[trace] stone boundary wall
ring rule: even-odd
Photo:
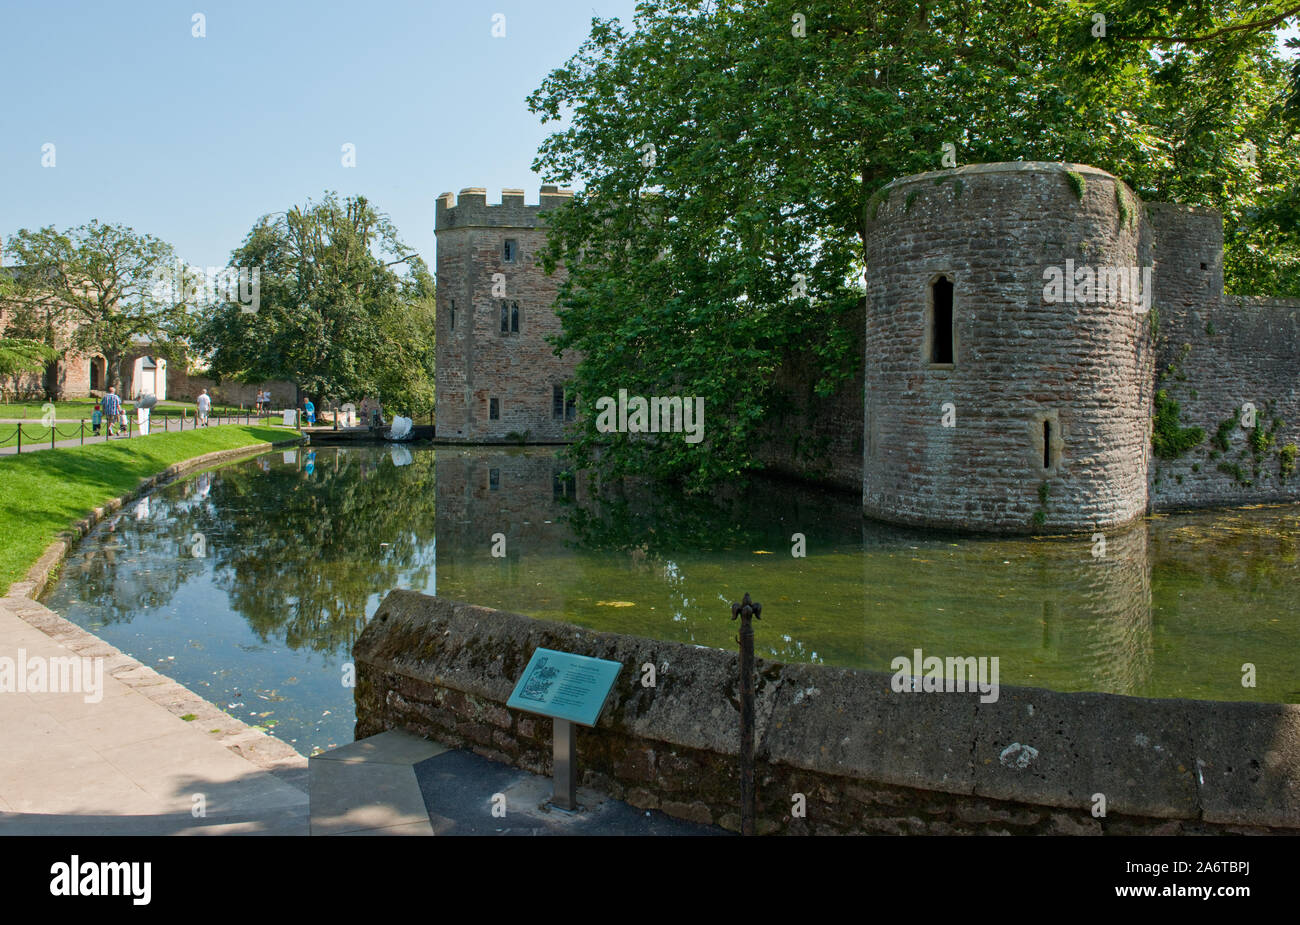
[[[255,404],[258,391],[264,389],[271,391],[273,409],[294,408],[297,404],[297,386],[292,382],[280,380],[249,384],[226,380],[219,383],[211,377],[168,368],[168,399],[180,401],[193,401],[203,389],[207,389],[215,404],[242,405],[249,407]]]
[[[758,660],[756,769],[760,834],[1156,834],[1253,833],[1300,834],[1300,705],[1150,699],[1002,686],[998,703],[980,703],[978,694],[893,693],[889,674]],[[398,727],[538,773],[550,773],[551,725],[547,719],[508,709],[504,704],[535,647],[543,646],[617,661],[624,665],[597,727],[578,733],[579,781],[639,807],[739,830],[737,655],[733,652],[591,630],[395,589],[390,593],[355,645],[357,739]],[[1094,793],[1106,794],[1108,815],[1097,819],[1090,812]],[[656,664],[656,687],[641,686],[641,665]],[[806,818],[791,817],[795,793],[806,797]],[[756,631],[775,632],[774,621],[763,620]]]
[[[185,475],[277,447],[306,443],[305,437],[209,453],[173,465],[154,476],[142,480],[134,491],[107,502],[71,526],[66,536],[52,543],[22,580],[11,584],[0,605],[81,657],[104,659],[105,673],[161,705],[176,716],[193,715],[196,726],[217,731],[209,733],[227,749],[278,778],[305,791],[307,787],[307,759],[288,744],[240,721],[179,683],[163,675],[39,603],[38,598],[71,548],[105,517],[152,490]]]
[[[1181,427],[1202,427],[1205,438],[1173,461],[1152,457],[1150,496],[1153,510],[1300,500],[1300,461],[1283,448],[1300,443],[1300,301],[1226,295],[1221,303],[1170,312],[1160,317],[1162,347],[1157,386],[1179,405]],[[1252,433],[1240,425],[1241,410],[1247,401],[1255,406],[1257,425],[1273,435],[1267,443],[1252,444]],[[1231,425],[1223,434],[1223,444],[1216,441],[1221,423]]]

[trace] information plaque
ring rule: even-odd
[[[621,667],[617,662],[547,649],[538,647],[534,652],[507,702],[509,707],[587,726],[594,726]]]

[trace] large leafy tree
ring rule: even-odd
[[[569,269],[559,308],[564,330],[556,346],[582,352],[576,378],[586,421],[572,452],[611,475],[639,472],[705,485],[751,466],[751,445],[771,408],[773,373],[795,347],[812,366],[822,395],[838,387],[857,361],[856,333],[839,322],[862,296],[864,261],[861,214],[875,192],[895,177],[941,168],[943,147],[951,143],[959,163],[1014,160],[1078,161],[1112,170],[1148,199],[1172,198],[1219,207],[1276,250],[1297,252],[1266,211],[1282,202],[1297,166],[1294,148],[1283,144],[1287,75],[1267,27],[1231,31],[1210,42],[1184,41],[1278,8],[1248,0],[1213,0],[1186,10],[1180,4],[999,0],[775,0],[754,4],[645,0],[629,30],[614,20],[594,20],[588,41],[531,95],[529,105],[545,121],[568,122],[544,141],[534,167],[549,180],[585,185],[570,207],[554,214],[548,263]],[[596,432],[593,401],[625,387],[630,394],[702,396],[707,407],[704,443]],[[1257,266],[1256,286],[1286,279]],[[1258,154],[1253,161],[1241,153],[1249,140]]]
[[[342,201],[329,192],[319,201],[260,219],[231,258],[231,265],[260,270],[260,299],[255,313],[235,302],[217,306],[201,325],[196,344],[208,354],[214,375],[248,381],[289,379],[310,395],[342,401],[372,394],[397,410],[421,413],[433,404],[433,280],[423,260],[402,243],[392,222],[361,196]]]
[[[7,301],[12,329],[27,338],[37,340],[58,354],[73,350],[85,354],[101,354],[105,357],[108,384],[121,386],[121,358],[138,343],[150,343],[162,354],[184,357],[190,319],[182,293],[168,293],[166,298],[158,298],[152,281],[170,269],[175,259],[171,246],[163,241],[121,225],[93,221],[62,233],[51,226],[33,231],[22,229],[9,238],[6,247],[19,266],[14,275],[15,291]]]
[[[55,357],[55,351],[39,341],[27,338],[4,336],[4,331],[0,329],[0,380],[16,377],[26,373],[38,371]],[[9,297],[13,294],[15,287],[13,281],[5,270],[0,269],[0,306],[5,306]]]

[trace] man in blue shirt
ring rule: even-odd
[[[101,402],[105,420],[107,421],[107,433],[109,437],[113,436],[115,427],[118,423],[121,410],[121,399],[116,393],[114,387],[111,386]]]

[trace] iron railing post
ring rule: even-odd
[[[732,602],[732,620],[740,618],[741,623],[738,641],[740,647],[739,662],[740,727],[741,817],[741,835],[754,835],[755,815],[754,750],[755,696],[754,660],[752,619],[760,619],[761,604],[752,601],[748,591],[740,603]]]

